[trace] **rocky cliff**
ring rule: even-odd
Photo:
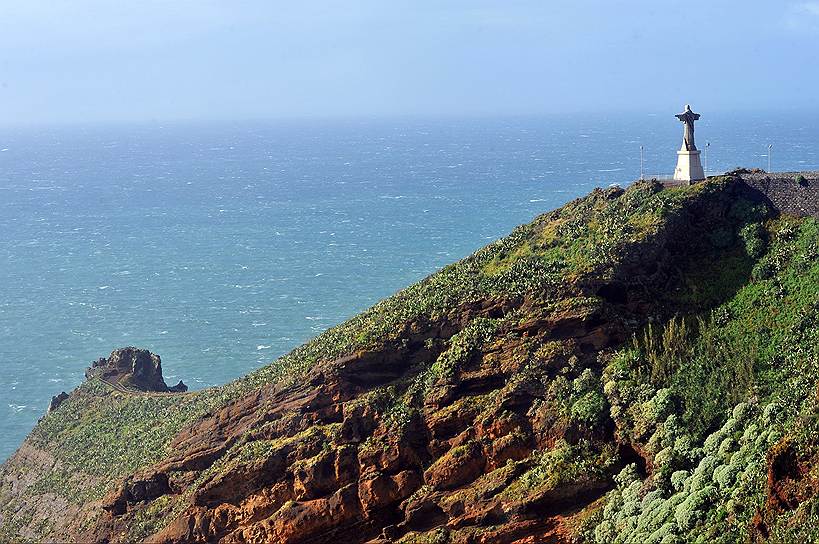
[[[549,213],[325,333],[268,366],[223,387],[174,396],[118,387],[95,373],[42,420],[0,473],[0,537],[7,539],[118,542],[663,542],[787,541],[816,538],[817,482],[813,460],[819,453],[816,385],[819,378],[819,225],[815,218],[783,214],[771,195],[736,174],[689,187],[666,188],[651,182],[598,191]]]

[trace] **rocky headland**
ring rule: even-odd
[[[174,395],[163,381],[159,356],[127,347],[92,365],[84,383],[52,408],[0,472],[0,539],[21,541],[146,542],[385,542],[422,543],[648,542],[663,543],[815,540],[819,499],[815,459],[819,454],[819,180],[810,173],[773,175],[740,171],[691,186],[667,187],[653,180],[594,192],[551,212],[323,334],[266,367],[222,387]]]
[[[108,358],[102,358],[92,363],[85,373],[86,379],[98,379],[116,387],[144,392],[168,393],[173,392],[185,392],[188,388],[181,380],[177,385],[170,387],[164,382],[160,357],[146,350],[133,347],[125,347],[113,351]]]

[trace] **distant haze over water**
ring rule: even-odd
[[[11,455],[46,409],[51,396],[80,384],[87,363],[127,344],[147,348],[161,355],[167,382],[183,380],[194,389],[224,383],[262,365],[401,288],[466,255],[523,223],[599,186],[629,183],[639,177],[639,145],[645,146],[645,173],[672,174],[683,130],[673,115],[683,108],[652,115],[423,120],[419,119],[284,123],[231,123],[3,129],[0,133],[0,405],[0,460]],[[717,114],[692,104],[703,116],[695,136],[700,150],[710,141],[709,172],[721,172],[739,166],[767,168],[767,145],[772,142],[774,170],[819,170],[819,114]]]

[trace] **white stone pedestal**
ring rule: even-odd
[[[692,151],[682,150],[677,151],[678,159],[676,168],[674,174],[674,180],[685,181],[697,181],[706,179],[700,159],[701,151],[697,150]]]

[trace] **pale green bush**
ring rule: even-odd
[[[782,416],[782,410],[780,406],[776,403],[770,403],[764,408],[762,416],[762,426],[769,426],[779,422]]]
[[[738,420],[732,417],[726,420],[721,429],[721,432],[723,436],[729,435],[737,430],[738,424]]]
[[[741,402],[736,405],[732,412],[732,418],[738,421],[743,421],[749,417],[751,417],[755,411],[753,406],[746,402]]]
[[[720,457],[726,458],[732,452],[736,449],[737,444],[733,437],[726,437],[722,442],[719,447],[717,452]]]
[[[690,475],[688,471],[684,470],[678,470],[673,473],[671,477],[671,485],[675,491],[682,491]]]
[[[717,431],[706,438],[703,444],[703,449],[706,454],[711,454],[716,452],[724,437],[721,431]]]
[[[716,489],[709,485],[693,492],[675,509],[675,520],[678,526],[683,530],[690,530],[700,521],[704,520],[704,507],[714,500],[716,493]]]
[[[737,475],[740,471],[740,467],[730,464],[728,465],[723,465],[716,470],[714,474],[714,481],[722,491],[728,491],[734,485]]]
[[[649,404],[650,413],[648,414],[656,421],[664,421],[669,416],[673,414],[675,410],[675,406],[672,397],[671,389],[666,388],[658,390]]]
[[[693,474],[690,491],[693,493],[699,491],[709,486],[712,480],[713,473],[716,467],[720,465],[719,459],[712,455],[706,455],[700,462]]]
[[[653,532],[645,541],[646,544],[664,544],[668,542],[675,542],[669,539],[676,539],[677,537],[675,533],[676,529],[676,524],[669,522],[664,524],[658,529]]]
[[[609,519],[605,519],[595,528],[594,535],[595,542],[614,542],[616,535],[614,524]]]
[[[673,463],[674,459],[674,451],[672,447],[667,447],[657,453],[654,458],[654,463],[655,469],[661,469],[669,466]]]
[[[759,432],[758,424],[754,423],[750,423],[746,428],[741,438],[742,443],[753,443],[758,436]]]
[[[592,391],[596,391],[599,387],[599,377],[589,368],[585,368],[575,380],[573,380],[572,386],[575,393],[581,395]]]
[[[617,484],[618,488],[623,489],[629,486],[635,481],[640,479],[635,462],[625,466],[614,478],[615,483]]]

